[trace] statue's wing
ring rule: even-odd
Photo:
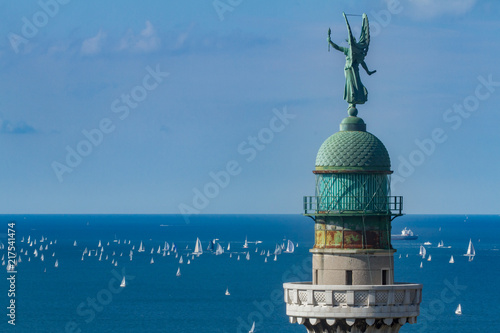
[[[370,41],[369,24],[368,18],[366,14],[363,14],[363,19],[361,33],[358,43],[358,46],[362,49],[365,56],[367,54]]]
[[[351,29],[349,23],[345,14],[344,12],[343,15],[345,19],[347,27],[348,33],[348,42],[350,46],[355,45],[356,42],[354,37],[353,37]]]

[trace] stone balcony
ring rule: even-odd
[[[365,327],[358,332],[397,332],[401,326],[407,323],[415,323],[418,315],[421,298],[422,284],[415,284],[399,283],[392,285],[313,285],[309,282],[284,283],[284,295],[286,306],[286,311],[291,323],[297,323],[305,325],[309,332],[326,332],[333,331],[332,327],[343,326]],[[389,327],[389,330],[365,330],[370,326],[382,326]],[[355,333],[357,330],[352,327],[348,330]]]

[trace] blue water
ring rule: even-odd
[[[4,265],[0,287],[2,298],[0,332],[247,332],[253,320],[257,323],[256,332],[306,332],[302,326],[288,323],[282,292],[282,282],[311,280],[311,256],[308,251],[313,245],[313,220],[297,215],[203,215],[190,217],[189,224],[179,215],[42,215],[12,216],[2,215],[0,219],[0,241],[6,244],[7,222],[16,221],[16,249],[29,252],[19,263],[16,276],[16,326],[9,325],[7,314],[9,284]],[[399,282],[424,283],[421,313],[417,324],[404,326],[401,332],[496,332],[494,320],[500,293],[497,283],[500,275],[500,216],[406,215],[393,221],[393,232],[397,233],[406,226],[420,236],[417,241],[393,241],[393,246],[399,250],[395,255],[395,279]],[[206,253],[188,263],[185,254],[194,248],[196,237],[200,238],[205,249],[211,239],[218,238],[224,247],[231,242],[232,259],[227,252],[219,256]],[[294,254],[280,254],[277,261],[269,260],[266,264],[255,248],[272,251],[284,239],[290,239],[299,244]],[[167,257],[156,253],[158,246],[163,247],[165,241],[175,243],[184,260],[182,265],[173,253]],[[432,261],[424,261],[420,269],[419,245],[428,240],[434,245],[427,247],[427,253],[432,255]],[[95,255],[82,257],[83,248],[96,249],[100,239],[104,247],[102,262]],[[462,255],[466,250],[470,237],[474,243],[477,255],[471,263]],[[242,245],[246,236],[249,242],[260,240],[260,244],[249,243],[250,261],[245,260]],[[44,254],[44,261],[33,255],[34,248],[39,249],[41,244],[49,247],[39,252]],[[122,274],[127,275],[127,287],[117,288]],[[31,248],[25,243],[28,236],[38,241]],[[456,316],[454,311],[460,302],[464,315]],[[136,252],[142,240],[147,250],[142,253]],[[133,245],[135,249],[132,262],[127,255]],[[435,248],[441,239],[448,248]],[[456,264],[447,263],[452,254]],[[117,266],[110,264],[113,258],[119,262]],[[175,277],[179,266],[182,276]],[[231,296],[223,295],[227,287]],[[57,258],[60,267],[53,267]],[[42,236],[48,239],[40,244]]]

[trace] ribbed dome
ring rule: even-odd
[[[366,171],[370,170],[377,171],[390,171],[390,157],[383,143],[376,137],[372,134],[364,131],[341,131],[332,135],[323,143],[318,152],[316,160],[316,170],[355,170]]]

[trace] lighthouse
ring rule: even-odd
[[[312,281],[289,283],[284,283],[284,297],[287,315],[292,323],[304,325],[308,332],[350,332],[354,333],[361,332],[397,332],[405,323],[416,323],[421,300],[422,284],[395,282],[394,269],[394,250],[391,244],[391,222],[403,213],[403,197],[390,194],[391,164],[389,154],[383,143],[374,135],[367,131],[367,125],[359,115],[354,101],[349,101],[348,116],[341,121],[339,131],[327,138],[319,148],[313,172],[315,176],[315,195],[303,197],[303,214],[314,219],[315,241],[312,250]],[[363,30],[369,43],[368,19],[363,15]],[[355,72],[357,87],[363,87],[359,79],[359,72]],[[349,36],[350,29],[346,18]],[[346,72],[346,87],[348,77]]]

